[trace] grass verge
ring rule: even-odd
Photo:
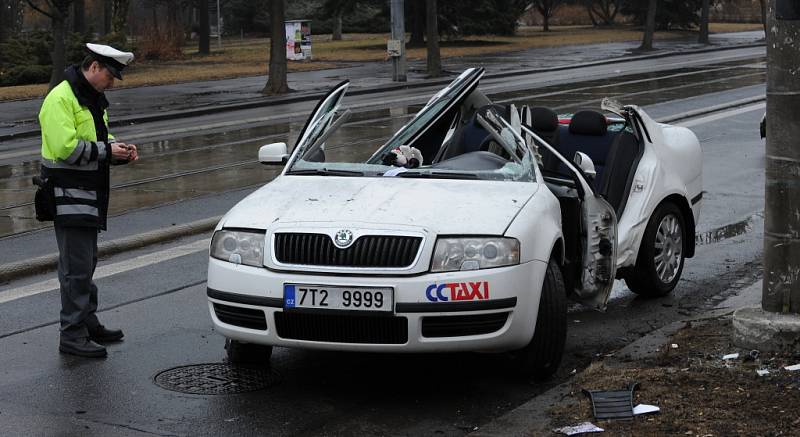
[[[221,49],[213,43],[210,55],[199,55],[195,46],[185,46],[183,59],[167,61],[137,61],[126,70],[125,80],[115,84],[119,88],[179,83],[262,75],[268,72],[269,39],[257,39],[232,39],[224,41]],[[548,47],[632,41],[639,41],[642,35],[639,30],[631,27],[599,28],[588,26],[561,26],[552,28],[551,32],[544,32],[539,28],[521,28],[516,36],[493,36],[469,37],[455,41],[442,41],[441,53],[443,58],[470,56],[516,51],[539,47]],[[312,61],[289,63],[289,72],[328,69],[345,64],[367,62],[386,62],[385,45],[389,34],[346,34],[344,41],[330,41],[330,35],[319,35],[314,38]],[[0,101],[41,97],[47,92],[47,84],[0,87]],[[711,32],[726,32],[763,29],[760,24],[712,23]],[[693,36],[694,32],[660,32],[656,34],[656,41]],[[408,48],[407,55],[410,60],[425,60],[426,48]]]

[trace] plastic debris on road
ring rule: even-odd
[[[630,419],[634,417],[633,408],[633,391],[638,387],[638,383],[632,383],[626,389],[616,390],[582,390],[582,392],[590,398],[594,417],[599,420],[612,419]]]
[[[733,354],[728,354],[723,356],[722,359],[725,360],[734,360],[739,358],[739,353],[731,353]]]
[[[794,364],[796,365],[786,366],[784,368],[785,370],[792,371],[796,371],[800,370],[800,364]]]
[[[645,404],[639,404],[633,408],[633,414],[635,415],[648,414],[653,413],[660,412],[660,408],[657,406]]]
[[[759,376],[764,376],[770,373],[769,370],[765,369],[757,369],[756,372]]]
[[[585,433],[591,433],[604,432],[604,429],[598,427],[590,422],[585,422],[572,426],[567,426],[559,428],[552,430],[556,433],[564,434],[568,436]]]
[[[679,347],[678,344],[674,343],[673,343],[669,346],[673,349],[677,349]]]

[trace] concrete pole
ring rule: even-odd
[[[764,258],[764,274],[762,296],[762,309],[769,312],[800,314],[800,140],[800,119],[797,112],[800,107],[800,3],[794,0],[769,0],[768,6],[767,45],[767,119]]]
[[[393,81],[402,82],[407,82],[407,66],[405,50],[405,38],[404,15],[404,0],[390,0],[391,22],[391,39],[401,41],[400,46],[400,56],[392,57],[393,67]]]

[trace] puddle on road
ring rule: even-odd
[[[761,218],[761,215],[753,215],[745,220],[713,229],[709,231],[695,234],[695,245],[703,245],[712,244],[727,239],[745,234],[754,230],[754,223],[757,218]]]

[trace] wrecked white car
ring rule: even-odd
[[[339,84],[316,106],[289,157],[285,143],[265,145],[258,153],[261,163],[285,165],[281,175],[237,204],[220,221],[212,239],[208,271],[209,310],[216,330],[227,338],[226,347],[232,362],[256,355],[267,359],[273,346],[384,352],[512,351],[522,369],[542,378],[553,373],[559,365],[566,336],[567,297],[602,310],[616,278],[623,278],[633,292],[655,297],[670,292],[679,280],[685,259],[694,256],[694,229],[701,201],[701,152],[697,138],[688,129],[656,123],[636,106],[603,105],[612,115],[583,110],[560,122],[550,109],[493,105],[477,88],[484,69],[469,69],[436,95],[382,146],[358,159],[339,152],[332,136],[351,114],[339,107],[349,83]]]

